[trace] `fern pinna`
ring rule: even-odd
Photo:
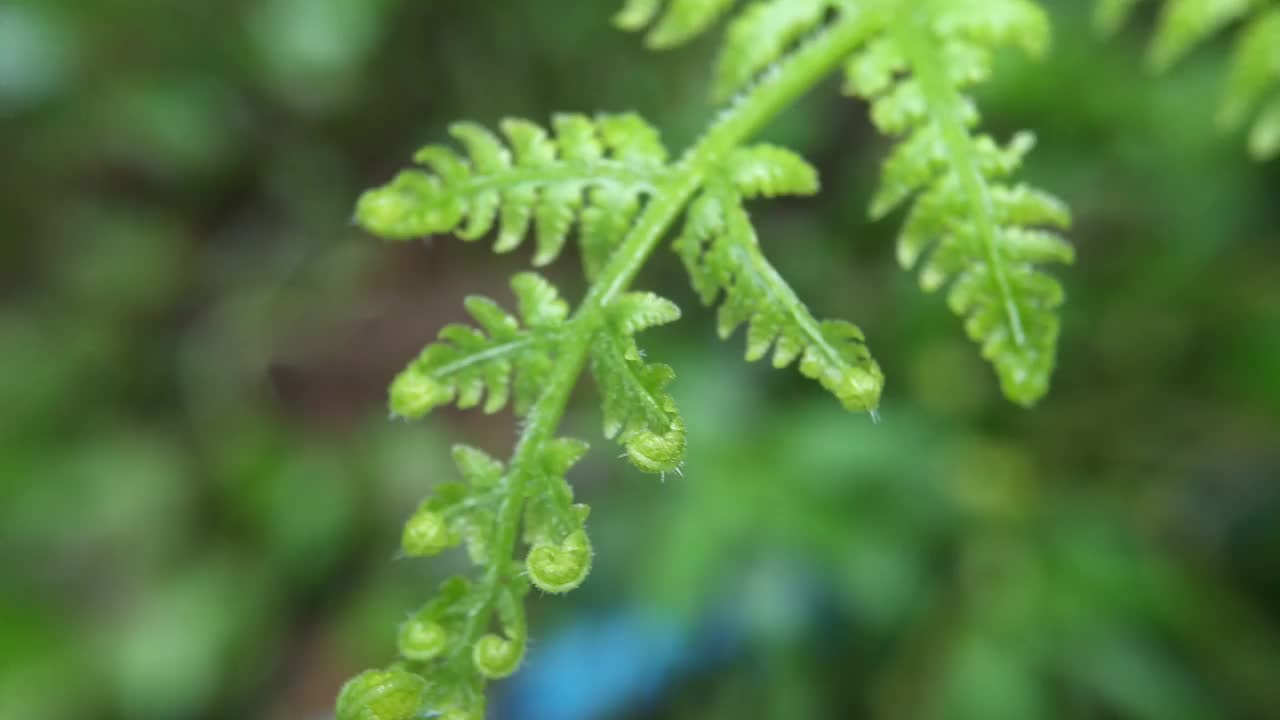
[[[1072,259],[1071,248],[1054,232],[1068,223],[1066,207],[1049,195],[1010,180],[1032,143],[1028,134],[1004,143],[976,131],[978,112],[965,90],[989,74],[994,49],[1010,44],[1038,54],[1048,41],[1048,21],[1031,0],[754,0],[736,10],[733,0],[629,0],[615,19],[623,29],[642,31],[653,49],[678,47],[730,15],[713,85],[726,108],[698,142],[673,161],[654,128],[635,114],[559,115],[546,128],[524,120],[505,120],[497,132],[466,122],[451,127],[459,147],[431,145],[414,156],[419,165],[360,198],[356,219],[373,234],[396,240],[449,232],[470,241],[494,234],[496,252],[516,250],[533,234],[535,266],[553,262],[574,234],[591,287],[574,310],[543,277],[527,271],[513,278],[514,315],[490,299],[471,297],[465,303],[477,326],[452,325],[393,381],[389,396],[393,414],[414,419],[445,403],[497,412],[511,403],[523,422],[514,452],[506,464],[464,445],[453,452],[463,482],[440,484],[404,526],[403,554],[428,557],[462,544],[480,570],[476,578],[452,578],[399,628],[399,661],[355,677],[339,693],[339,720],[406,720],[413,717],[482,718],[486,681],[515,672],[528,644],[523,601],[532,586],[549,593],[564,593],[582,584],[594,560],[586,531],[587,507],[576,503],[565,473],[586,453],[586,443],[555,434],[572,389],[588,367],[602,396],[606,437],[616,438],[636,469],[661,474],[681,467],[686,430],[667,388],[675,372],[645,359],[635,335],[681,316],[673,302],[628,288],[649,256],[669,234],[701,300],[718,307],[718,330],[725,338],[745,324],[748,361],[770,356],[775,367],[795,365],[853,412],[875,412],[884,382],[860,329],[846,321],[817,319],[771,264],[750,219],[749,200],[818,192],[818,174],[803,158],[785,148],[748,143],[763,125],[830,74],[843,72],[848,93],[869,99],[875,126],[901,140],[889,156],[870,212],[878,218],[909,202],[898,254],[927,290],[947,289],[947,301],[993,366],[1008,398],[1029,406],[1046,392],[1054,362],[1062,287],[1040,267]]]
[[[1157,21],[1156,33],[1148,54],[1148,63],[1157,71],[1166,70],[1193,50],[1196,46],[1229,26],[1239,23],[1241,27],[1235,47],[1226,89],[1218,112],[1218,122],[1225,130],[1238,130],[1248,125],[1248,145],[1251,154],[1260,161],[1280,157],[1280,5],[1270,0],[1164,0]],[[1113,34],[1122,27],[1143,0],[1099,0],[1094,20],[1102,33]]]

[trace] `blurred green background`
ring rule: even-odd
[[[939,298],[923,296],[892,259],[896,219],[871,225],[864,212],[887,144],[868,129],[864,107],[825,88],[779,119],[767,134],[816,160],[825,182],[821,197],[756,207],[764,247],[817,313],[859,322],[889,378],[882,424],[846,414],[811,382],[741,362],[742,338],[720,344],[671,252],[660,252],[638,282],[685,306],[685,321],[647,336],[648,355],[678,368],[673,392],[688,420],[690,449],[683,479],[634,473],[600,437],[593,393],[581,392],[565,428],[597,445],[572,478],[592,510],[597,568],[584,588],[564,598],[532,599],[533,646],[522,674],[494,686],[493,717],[538,720],[609,718],[1143,719],[1280,718],[1280,164],[1250,164],[1240,139],[1212,131],[1227,47],[1216,43],[1161,80],[1141,70],[1142,27],[1111,43],[1089,33],[1086,2],[1050,2],[1058,44],[1040,65],[1009,54],[983,95],[988,124],[1001,137],[1028,126],[1041,138],[1027,175],[1074,206],[1079,264],[1063,275],[1070,296],[1054,392],[1033,412],[1011,407]],[[0,720],[324,718],[343,679],[392,658],[395,624],[464,560],[395,561],[399,525],[433,483],[454,477],[446,448],[461,440],[505,456],[514,437],[510,415],[443,412],[417,425],[388,421],[383,387],[473,291],[508,300],[507,278],[529,262],[444,238],[390,247],[350,226],[353,201],[456,119],[547,118],[552,111],[640,110],[676,149],[692,140],[713,111],[705,99],[715,39],[659,57],[608,27],[613,1],[295,0],[159,3],[136,0],[11,0],[0,7],[0,654]],[[573,297],[583,289],[572,257],[550,271]]]

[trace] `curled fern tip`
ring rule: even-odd
[[[558,546],[546,544],[535,547],[529,554],[526,563],[529,578],[535,586],[546,592],[556,594],[567,592],[580,586],[589,573],[592,559],[592,550],[585,532],[580,530],[572,533]]]
[[[511,675],[517,670],[523,658],[524,650],[521,643],[489,633],[481,638],[473,647],[473,662],[481,674],[490,679],[500,679]]]
[[[418,675],[401,670],[386,670],[368,670],[349,680],[340,691],[336,704],[336,720],[414,720],[425,708],[428,686],[425,680]]]
[[[414,661],[427,662],[439,656],[448,648],[448,634],[444,627],[432,620],[415,617],[404,622],[401,626],[398,637],[398,649],[401,656]]]

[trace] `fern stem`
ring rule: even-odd
[[[557,366],[544,391],[526,417],[526,423],[513,454],[505,484],[505,493],[499,506],[491,552],[502,561],[490,563],[482,581],[483,604],[466,621],[463,642],[454,647],[455,661],[470,662],[470,647],[488,631],[492,609],[503,583],[519,566],[506,560],[514,556],[528,481],[534,474],[531,464],[535,461],[543,444],[551,439],[558,426],[578,377],[584,369],[591,333],[576,331],[570,326]]]
[[[454,662],[467,662],[467,649],[488,631],[493,607],[504,581],[517,566],[504,560],[515,554],[521,515],[540,448],[553,438],[585,363],[593,337],[603,321],[605,308],[629,286],[692,196],[704,184],[707,169],[715,166],[716,161],[761,130],[773,118],[832,72],[851,52],[882,27],[882,13],[849,11],[838,21],[816,35],[720,115],[710,130],[682,157],[673,174],[657,188],[635,225],[615,252],[565,328],[552,377],[530,411],[510,463],[503,500],[499,507],[491,551],[505,561],[491,564],[482,581],[483,604],[467,620],[462,641],[454,647]]]
[[[972,137],[963,119],[963,96],[947,81],[944,62],[935,39],[931,36],[929,22],[933,15],[929,3],[922,3],[907,11],[913,15],[893,24],[895,36],[910,63],[950,156],[952,166],[969,207],[981,246],[981,253],[986,262],[1000,299],[1001,309],[1015,345],[1021,349],[1028,344],[1021,311],[1017,304],[1005,264],[1000,255],[999,242],[1000,230],[986,180],[982,175]]]

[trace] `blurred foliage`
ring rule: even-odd
[[[1058,46],[1041,65],[1009,57],[983,99],[994,131],[1036,127],[1041,141],[1027,173],[1076,208],[1079,264],[1064,278],[1070,295],[1055,391],[1032,413],[1008,407],[949,316],[893,267],[889,222],[871,225],[865,210],[884,145],[872,139],[862,107],[819,92],[769,131],[819,162],[825,190],[817,199],[786,202],[761,217],[761,238],[814,309],[853,317],[867,332],[890,381],[882,425],[849,416],[802,380],[743,364],[687,290],[675,256],[660,257],[640,281],[688,308],[684,322],[655,332],[652,355],[678,368],[672,392],[687,414],[690,454],[684,477],[652,482],[600,451],[573,471],[598,539],[594,577],[567,602],[533,603],[535,638],[526,670],[499,688],[501,717],[1253,718],[1274,717],[1280,694],[1280,202],[1280,166],[1249,164],[1235,139],[1211,130],[1228,48],[1216,43],[1157,81],[1141,69],[1143,27],[1106,44],[1090,37],[1085,3],[1053,2]],[[278,0],[218,4],[17,0],[0,8],[0,228],[0,718],[325,718],[341,679],[392,654],[395,615],[427,594],[448,567],[391,561],[399,525],[431,483],[452,476],[446,447],[457,438],[500,452],[512,436],[509,419],[445,414],[423,427],[388,422],[382,407],[386,381],[473,291],[504,298],[503,279],[528,263],[450,242],[382,248],[348,226],[353,199],[455,118],[635,109],[658,121],[673,148],[688,142],[707,116],[712,43],[657,57],[607,28],[612,3],[505,2]],[[569,422],[593,438],[599,422],[585,406]]]

